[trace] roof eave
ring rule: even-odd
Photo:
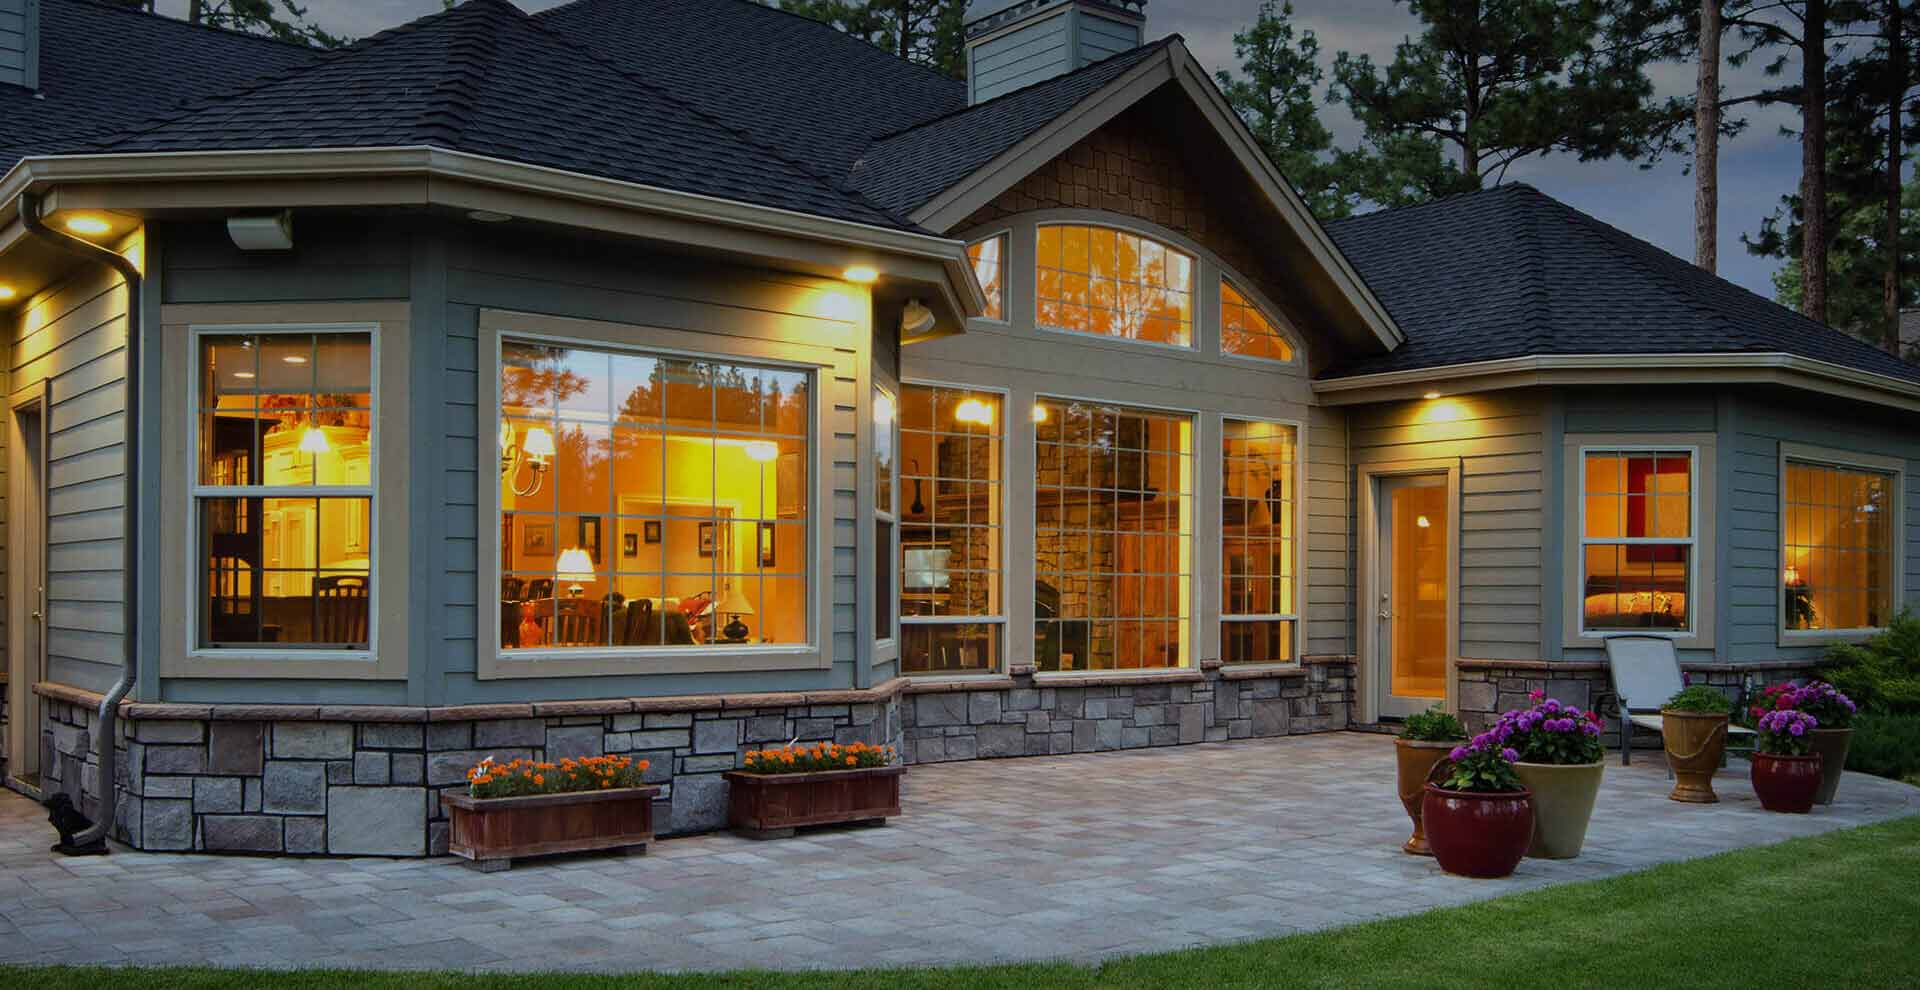
[[[1536,355],[1317,380],[1311,386],[1322,404],[1336,406],[1418,399],[1437,391],[1447,396],[1534,386],[1652,384],[1776,384],[1913,411],[1920,411],[1920,382],[1781,352],[1741,352],[1737,353]]]

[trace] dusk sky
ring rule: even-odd
[[[1687,259],[1692,255],[1692,180],[1681,161],[1669,161],[1650,171],[1628,162],[1581,163],[1565,155],[1525,161],[1509,171],[1508,179],[1529,182],[1552,195]],[[1722,144],[1721,167],[1720,267],[1722,275],[1771,298],[1774,262],[1749,256],[1739,239],[1742,232],[1752,232],[1799,180],[1798,142],[1780,134],[1781,125],[1795,123],[1795,116],[1783,107],[1749,114],[1750,126],[1742,136]],[[1295,0],[1296,24],[1318,34],[1329,75],[1333,53],[1343,50],[1370,53],[1378,64],[1391,61],[1394,45],[1418,26],[1410,14],[1392,0]],[[1148,33],[1151,38],[1180,32],[1197,58],[1211,69],[1237,69],[1231,36],[1255,19],[1260,0],[1148,0]],[[309,13],[327,30],[359,38],[441,9],[440,0],[308,0]],[[1663,95],[1690,93],[1696,69],[1689,63],[1658,66],[1654,77]],[[1354,144],[1358,130],[1342,107],[1324,108],[1325,118],[1343,146]],[[1723,82],[1730,94],[1749,91],[1761,76],[1756,64],[1739,71],[1723,67]],[[562,0],[516,0],[528,11],[555,6]],[[158,0],[162,11],[179,14],[187,0]]]

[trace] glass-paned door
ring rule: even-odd
[[[1383,716],[1402,716],[1417,712],[1444,698],[1448,650],[1448,617],[1451,601],[1448,561],[1450,541],[1446,475],[1438,474],[1380,479],[1378,508],[1376,634],[1379,710]]]

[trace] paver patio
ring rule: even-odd
[[[1084,756],[972,762],[914,768],[907,778],[906,815],[887,828],[822,831],[771,843],[714,835],[662,841],[645,857],[588,856],[521,864],[508,873],[482,874],[451,860],[314,860],[121,853],[102,859],[61,859],[46,852],[53,837],[38,806],[11,792],[0,798],[0,962],[202,964],[218,966],[621,970],[838,967],[1096,958],[1297,932],[1457,903],[1919,813],[1920,788],[1850,773],[1836,805],[1802,817],[1760,811],[1738,763],[1720,776],[1721,805],[1689,807],[1664,800],[1667,784],[1657,757],[1609,770],[1583,857],[1568,862],[1529,860],[1508,880],[1474,881],[1442,875],[1432,861],[1400,853],[1406,822],[1394,794],[1391,742],[1381,735],[1335,734]]]

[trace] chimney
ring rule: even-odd
[[[971,0],[965,14],[969,104],[978,103],[1066,73],[1143,44],[1146,0]]]
[[[39,86],[38,64],[40,0],[0,0],[0,85],[13,85],[36,91]]]

